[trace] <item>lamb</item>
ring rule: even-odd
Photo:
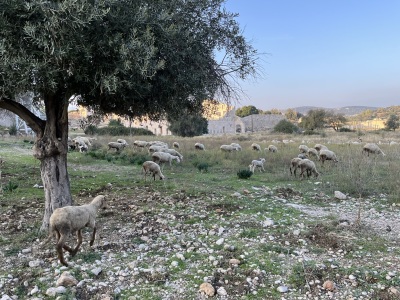
[[[307,153],[309,149],[309,147],[305,145],[304,146],[303,144],[298,147],[298,148],[301,154],[302,153]]]
[[[173,142],[173,148],[180,149],[180,146],[178,142]]]
[[[274,145],[270,145],[264,150],[266,151],[273,152],[271,153],[276,153],[278,150],[276,146]]]
[[[321,149],[319,153],[319,159],[321,162],[323,166],[325,164],[323,163],[327,160],[331,160],[335,162],[338,162],[336,155],[334,152],[326,149]]]
[[[231,143],[230,145],[236,148],[236,151],[242,151],[242,147],[237,143]]]
[[[257,151],[261,151],[261,149],[260,145],[259,145],[255,143],[254,142],[251,146],[251,149]]]
[[[363,154],[367,154],[368,157],[370,153],[373,154],[382,154],[382,156],[385,156],[385,153],[381,150],[377,144],[373,143],[368,143],[363,147],[362,152]]]
[[[129,145],[125,139],[117,139],[117,142],[123,144],[127,146]]]
[[[231,145],[221,145],[220,148],[221,151],[226,152],[238,151],[237,148]]]
[[[295,176],[296,178],[296,172],[299,167],[299,163],[304,159],[297,157],[291,160],[290,167],[290,174]]]
[[[82,242],[82,235],[81,230],[85,227],[93,228],[92,237],[90,241],[90,246],[92,246],[94,242],[96,233],[96,224],[95,220],[97,212],[100,208],[106,208],[105,195],[99,195],[93,199],[91,203],[79,206],[67,206],[55,209],[50,218],[49,233],[49,240],[56,234],[57,241],[56,248],[59,260],[65,267],[69,264],[65,261],[62,248],[70,252],[72,257],[76,255]],[[77,246],[73,249],[65,244],[68,235],[75,232],[77,233]]]
[[[316,149],[318,151],[325,150],[329,150],[327,149],[329,148],[324,145],[320,144],[316,144],[314,147],[314,149]]]
[[[178,156],[172,155],[168,153],[164,152],[154,152],[152,155],[152,160],[160,165],[165,163],[168,162],[171,167],[172,165],[172,161],[175,160],[179,163],[180,163],[180,159]]]
[[[119,151],[124,149],[126,145],[126,144],[121,143],[117,142],[109,142],[108,145],[108,150],[112,149],[116,149],[116,152],[120,152]]]
[[[265,160],[266,162],[265,158],[261,158],[258,160],[253,160],[249,166],[251,172],[252,171],[254,173],[256,168],[259,168],[261,173],[261,171],[263,171],[265,172],[264,166]]]
[[[313,173],[316,179],[319,175],[319,173],[316,169],[315,163],[312,161],[308,159],[302,159],[299,163],[298,165],[300,169],[301,170],[300,175],[303,180],[304,176],[304,173],[306,170],[307,178],[311,176]]]
[[[307,152],[307,157],[311,158],[313,156],[319,159],[319,155],[318,151],[314,148],[309,148]]]
[[[156,163],[152,161],[145,161],[142,166],[142,171],[144,174],[144,178],[146,181],[146,176],[150,173],[152,174],[153,178],[154,181],[157,174],[158,177],[159,175],[159,179],[162,180],[165,178],[160,169],[160,166]]]
[[[198,150],[205,150],[205,146],[203,144],[199,143],[195,143],[195,149]]]
[[[183,155],[176,150],[174,149],[161,149],[160,153],[161,152],[165,152],[175,156],[178,156],[181,161],[183,160]]]

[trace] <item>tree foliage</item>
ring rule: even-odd
[[[240,117],[245,117],[254,114],[259,114],[259,110],[254,106],[252,105],[248,105],[250,106],[244,106],[236,110],[236,115]]]
[[[185,137],[190,137],[197,136],[208,133],[208,123],[207,119],[202,116],[198,114],[183,113],[181,118],[174,118],[169,120],[170,125],[169,130],[175,135]]]
[[[288,120],[293,121],[297,121],[299,118],[299,114],[293,109],[287,109],[285,113],[285,116]]]
[[[307,115],[303,117],[300,123],[301,127],[307,130],[312,130],[319,129],[324,127],[326,123],[326,119],[327,113],[325,110],[321,109],[317,109],[315,110],[310,110]]]
[[[392,130],[394,131],[400,127],[400,120],[399,116],[395,115],[390,115],[386,122],[385,123],[385,129],[388,130]]]
[[[333,128],[335,131],[339,131],[341,127],[343,127],[347,121],[347,119],[343,114],[327,113],[326,116],[326,125]]]
[[[298,131],[298,127],[289,121],[284,119],[284,120],[279,121],[277,125],[274,128],[274,132],[292,134],[290,133],[294,133]]]

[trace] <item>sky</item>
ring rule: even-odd
[[[400,0],[395,0],[227,0],[224,5],[228,11],[239,13],[237,19],[246,38],[261,54],[260,65],[261,75],[257,80],[251,79],[241,83],[245,96],[235,106],[253,105],[263,110],[292,108],[302,106],[315,106],[329,108],[335,108],[349,106],[362,106],[385,107],[400,105]]]

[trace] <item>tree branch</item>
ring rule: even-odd
[[[7,98],[3,98],[1,99],[0,100],[0,108],[3,109],[10,111],[17,115],[26,122],[29,127],[39,136],[43,131],[45,127],[46,122],[35,115],[23,105],[15,101],[11,100]]]

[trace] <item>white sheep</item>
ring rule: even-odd
[[[155,180],[156,175],[160,177],[158,178],[162,181],[165,177],[162,173],[159,165],[156,163],[152,161],[145,161],[142,165],[142,171],[144,174],[144,178],[146,181],[146,176],[151,173],[153,177],[153,180]]]
[[[309,148],[306,154],[307,156],[307,157],[311,158],[313,156],[317,158],[318,159],[319,159],[319,155],[318,151],[314,148]]]
[[[367,144],[363,146],[362,152],[363,154],[367,154],[368,157],[370,153],[373,154],[382,154],[382,156],[385,156],[385,153],[381,150],[377,144],[373,143],[367,143]]]
[[[133,146],[139,148],[143,148],[148,147],[149,143],[150,142],[138,140],[136,140],[133,142]]]
[[[221,151],[226,152],[238,151],[239,150],[235,147],[231,145],[221,145],[220,148]]]
[[[259,144],[254,143],[251,145],[251,149],[257,151],[261,151],[261,148]]]
[[[240,144],[236,143],[231,143],[230,145],[236,148],[236,151],[242,151],[242,146],[241,148]]]
[[[302,159],[306,159],[307,157],[307,155],[303,153],[299,153],[297,157]]]
[[[120,152],[120,150],[123,150],[126,146],[126,144],[124,144],[117,142],[109,142],[108,145],[108,150],[112,149],[116,149],[116,152]]]
[[[302,162],[302,158],[296,157],[297,158],[293,158],[290,163],[290,174],[295,176],[296,178],[296,172],[299,167],[299,164],[301,160]]]
[[[308,159],[302,159],[299,163],[298,165],[301,171],[300,174],[301,178],[304,178],[304,172],[306,172],[307,178],[311,176],[313,173],[316,179],[319,175],[319,173],[316,169],[315,163],[312,161]]]
[[[303,144],[301,146],[300,144],[298,148],[300,152],[301,153],[307,153],[309,149],[309,147]]]
[[[180,146],[178,142],[173,142],[173,148],[180,149]]]
[[[273,152],[271,153],[276,153],[278,150],[276,146],[274,145],[270,145],[264,150],[266,151]]]
[[[79,206],[67,206],[55,209],[50,218],[49,223],[49,240],[56,234],[57,241],[56,248],[59,260],[65,267],[69,264],[65,261],[62,248],[70,252],[71,256],[75,256],[78,251],[80,246],[82,243],[82,235],[81,230],[85,227],[93,228],[92,237],[90,241],[90,246],[92,246],[94,242],[96,233],[96,224],[95,220],[97,212],[100,208],[106,208],[105,195],[99,195],[92,200],[91,203]],[[77,246],[73,249],[65,244],[69,235],[75,232],[77,233]]]
[[[127,147],[129,145],[125,139],[117,139],[117,142],[123,144],[125,144]]]
[[[199,143],[195,143],[195,149],[198,150],[205,150],[205,148],[204,144]]]
[[[314,146],[314,150],[315,149],[318,151],[324,150],[328,150],[328,147],[322,144],[317,144]]]
[[[327,160],[331,160],[335,162],[338,162],[336,155],[333,151],[325,149],[323,149],[319,151],[319,159],[321,162],[323,166],[325,164],[323,163]]]
[[[252,171],[254,173],[256,168],[260,169],[260,172],[265,171],[264,166],[265,160],[266,162],[265,158],[261,158],[258,160],[253,160],[249,166],[251,172]]]
[[[154,152],[152,155],[152,160],[160,165],[164,165],[167,161],[171,167],[172,165],[172,161],[175,160],[179,163],[180,163],[180,159],[178,156],[172,155],[168,153],[164,152]]]
[[[161,152],[165,152],[175,156],[178,156],[181,161],[183,161],[183,155],[176,150],[174,149],[161,149],[160,153]]]
[[[87,146],[91,146],[91,142],[90,142],[89,138],[81,136],[78,136],[76,137],[71,141],[76,142],[82,142],[86,144]]]
[[[148,147],[148,151],[150,155],[155,152],[160,152],[166,149],[169,149],[164,145],[159,144],[155,144]]]

